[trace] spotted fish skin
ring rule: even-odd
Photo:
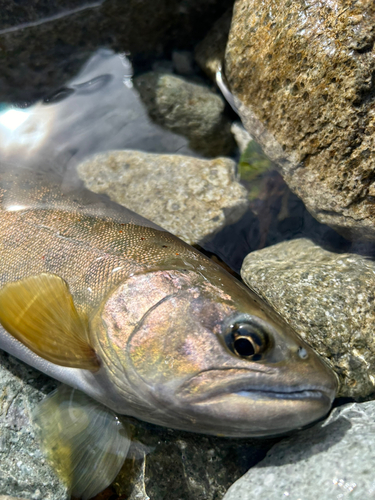
[[[307,424],[323,416],[329,409],[337,388],[336,377],[324,363],[266,303],[209,259],[179,239],[138,215],[86,190],[63,190],[60,178],[15,171],[0,175],[0,323],[0,347],[29,364],[74,388],[79,389],[117,413],[133,416],[153,423],[196,432],[238,437],[280,434]],[[82,323],[85,332],[77,342],[87,342],[87,353],[94,352],[93,364],[73,361],[75,347],[64,350],[71,329]],[[58,361],[46,351],[55,341],[63,359]],[[54,308],[67,307],[54,316],[49,309],[49,295]],[[29,324],[39,334],[26,340]],[[49,283],[48,293],[37,292],[44,283]],[[36,298],[30,297],[34,285]]]

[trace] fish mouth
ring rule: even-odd
[[[225,380],[225,371],[214,370],[210,373],[202,373],[186,381],[178,395],[186,411],[191,412],[199,423],[199,432],[236,437],[247,437],[274,436],[283,435],[295,429],[300,429],[318,420],[328,413],[335,394],[336,387],[334,379],[328,380],[326,384],[319,378],[309,383],[305,380],[299,383],[291,379],[289,387],[287,379],[282,382],[273,371],[250,373],[247,369],[239,373],[238,370],[227,370],[227,375],[230,380]],[[221,376],[222,380],[216,380]]]
[[[290,392],[283,392],[251,390],[240,390],[231,394],[237,394],[238,396],[249,397],[253,399],[272,399],[295,400],[318,399],[326,399],[332,402],[335,396],[322,389],[307,388],[309,389],[303,389],[297,390]]]
[[[299,385],[293,384],[289,386],[278,383],[274,380],[269,381],[268,387],[264,380],[259,380],[270,374],[264,373],[259,373],[255,374],[256,383],[249,383],[249,376],[254,377],[254,373],[247,370],[239,370],[227,369],[225,370],[210,370],[206,372],[202,372],[186,382],[180,389],[179,394],[185,399],[194,404],[214,399],[218,397],[222,398],[229,395],[242,397],[254,400],[294,400],[298,401],[309,400],[319,400],[327,404],[331,404],[335,397],[337,387],[336,380],[333,379],[330,384],[325,385],[321,384],[303,384]],[[270,383],[274,383],[274,388],[269,387]],[[220,378],[226,378],[226,380],[220,380]]]

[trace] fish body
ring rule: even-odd
[[[235,437],[275,435],[303,426],[323,416],[329,409],[337,388],[336,377],[324,363],[267,304],[246,287],[201,253],[142,217],[84,190],[65,193],[58,179],[46,181],[46,176],[17,172],[0,176],[0,347],[32,366],[91,397],[117,413],[132,416],[152,423],[190,431]]]

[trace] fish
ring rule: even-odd
[[[173,235],[133,212],[83,188],[65,188],[60,176],[15,168],[0,170],[0,348],[66,385],[42,402],[34,420],[42,431],[45,447],[75,496],[90,498],[110,484],[124,461],[131,442],[130,430],[117,416],[124,415],[155,424],[185,431],[237,438],[279,435],[301,428],[323,417],[329,410],[337,390],[337,377],[325,363],[266,302],[217,264]]]

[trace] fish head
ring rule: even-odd
[[[302,427],[322,417],[328,412],[337,389],[337,379],[328,367],[271,308],[249,289],[218,266],[210,266],[198,269],[166,269],[135,275],[125,281],[108,297],[97,318],[98,346],[97,351],[109,379],[118,389],[126,404],[116,410],[156,424],[196,432],[235,437],[277,435]]]

